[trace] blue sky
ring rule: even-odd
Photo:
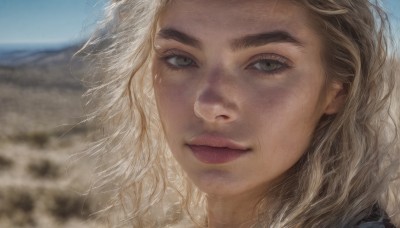
[[[390,18],[392,22],[392,28],[395,34],[398,41],[400,41],[400,0],[384,0],[384,6],[388,12]]]
[[[0,44],[11,44],[15,45],[22,44],[42,43],[57,44],[65,44],[74,42],[85,39],[94,27],[96,19],[101,15],[103,6],[107,0],[0,0]],[[390,10],[391,19],[395,22],[393,28],[400,38],[400,0],[384,0],[385,8]]]
[[[0,44],[9,43],[9,44],[28,43],[69,43],[84,39],[93,29],[97,18],[101,15],[105,0],[0,0]]]

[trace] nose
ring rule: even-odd
[[[194,104],[194,112],[196,116],[206,122],[211,123],[228,123],[234,121],[238,118],[238,105],[235,101],[235,91],[233,91],[231,87],[218,81],[219,82],[213,81],[215,82],[208,82],[206,86],[201,90],[199,92]]]

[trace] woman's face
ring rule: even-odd
[[[278,0],[175,0],[165,9],[159,21],[155,42],[155,53],[153,61],[153,80],[158,110],[169,147],[177,160],[194,183],[204,192],[215,195],[224,196],[243,194],[264,190],[284,176],[285,172],[297,162],[309,145],[315,128],[322,115],[334,113],[337,108],[337,95],[341,87],[338,83],[325,85],[325,74],[321,58],[322,43],[318,33],[313,28],[306,10],[288,1]]]

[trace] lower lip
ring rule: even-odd
[[[191,150],[196,158],[202,162],[204,163],[213,164],[217,164],[226,163],[234,160],[245,154],[249,150],[244,150],[225,148],[218,147],[202,146],[192,145],[188,145],[188,146]]]

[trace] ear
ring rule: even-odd
[[[344,87],[342,82],[335,81],[331,81],[328,86],[328,90],[326,94],[326,100],[324,114],[329,115],[331,115],[337,113],[343,106],[344,105],[347,94]]]

